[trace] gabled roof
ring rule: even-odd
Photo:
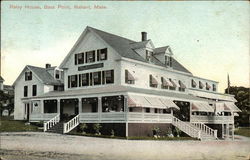
[[[48,71],[44,68],[33,66],[28,65],[27,67],[34,73],[38,76],[40,80],[43,80],[41,81],[45,84],[58,85],[63,83],[59,80],[55,80],[53,76],[47,72]]]
[[[163,46],[165,47],[160,47],[156,48],[155,47],[154,54],[163,53],[170,47],[168,46]]]
[[[106,32],[93,28],[88,26],[84,31],[79,38],[76,43],[63,61],[60,66],[60,68],[63,68],[63,66],[66,62],[72,52],[74,51],[78,44],[87,32],[88,31],[90,31],[94,33],[99,37],[111,47],[122,57],[123,57],[139,61],[147,63],[149,63],[146,59],[141,56],[136,52],[135,53],[134,47],[138,46],[142,46],[147,44],[148,43],[152,41],[150,40],[139,42],[134,41],[123,37]],[[172,63],[173,63],[173,69],[178,71],[185,72],[191,74],[191,72],[189,71],[179,63],[173,58],[174,59]],[[158,60],[158,59],[154,57],[152,63],[159,66],[165,67],[165,65]],[[164,47],[162,47],[155,49],[159,51],[160,51],[164,49],[167,49],[168,46]]]
[[[39,67],[29,65],[25,66],[25,67],[21,73],[18,77],[13,84],[13,87],[18,79],[19,79],[26,69],[30,70],[31,72],[32,70],[33,75],[37,77],[41,82],[41,83],[51,85],[59,85],[63,84],[63,82],[59,80],[55,80],[53,76],[49,74],[45,68],[43,68]]]
[[[4,81],[4,80],[0,75],[0,81]]]

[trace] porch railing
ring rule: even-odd
[[[32,122],[33,121],[39,122],[37,121],[48,121],[56,116],[58,113],[33,113],[30,115],[30,119],[28,119]]]
[[[45,132],[56,124],[60,121],[60,114],[57,114],[57,115],[48,121],[46,122],[44,122],[44,132]]]
[[[212,137],[217,138],[217,130],[215,130],[202,123],[192,123],[192,125],[193,125],[201,131],[201,134],[206,134],[204,135],[208,136]]]
[[[64,123],[64,128],[63,133],[67,133],[71,131],[73,129],[78,125],[79,125],[80,121],[79,119],[79,115],[76,116],[66,123]]]
[[[195,115],[191,115],[190,120],[191,123],[210,123],[214,124],[229,123],[233,123],[234,121],[234,117],[232,116],[209,116]]]
[[[126,112],[105,112],[101,113],[81,113],[79,114],[80,120],[80,122],[102,122],[107,121],[105,122],[112,121],[125,121],[127,120],[131,122],[154,122],[167,123],[171,123],[172,121],[172,115],[170,114],[151,113],[130,112],[127,113],[127,117],[126,115]]]

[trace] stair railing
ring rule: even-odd
[[[60,114],[57,114],[57,115],[48,121],[46,122],[44,122],[44,132],[46,132],[48,130],[60,121]]]
[[[80,121],[79,118],[79,114],[66,123],[64,123],[63,132],[64,133],[68,133],[69,132],[73,129],[78,125],[79,125]]]
[[[215,138],[217,138],[217,130],[215,130],[202,123],[192,123],[192,125],[193,125],[200,130],[201,130],[201,132],[206,134]]]
[[[191,123],[181,121],[181,120],[173,116],[172,120],[172,124],[187,134],[192,137],[195,138],[201,139],[201,131],[200,131],[191,125],[189,124]]]

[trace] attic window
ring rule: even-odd
[[[33,80],[32,79],[32,72],[30,71],[26,72],[25,73],[25,81]]]
[[[213,86],[213,91],[216,91],[216,85],[215,84],[211,85]]]
[[[58,79],[60,78],[60,71],[59,70],[55,70],[55,78]]]
[[[75,54],[75,65],[80,64],[84,64],[84,53],[78,53],[80,54]]]
[[[145,57],[148,62],[149,60],[150,62],[151,58],[153,52],[146,50],[146,57]]]
[[[95,51],[94,50],[92,51],[86,52],[86,63],[96,62],[95,61]]]
[[[97,59],[98,61],[107,60],[107,48],[103,48],[105,49],[101,49],[97,50]]]
[[[165,59],[165,65],[171,67],[172,67],[172,57],[171,56],[167,56],[166,54]]]

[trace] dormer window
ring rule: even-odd
[[[215,84],[211,85],[213,86],[213,91],[216,91],[216,85]]]
[[[59,70],[55,70],[55,79],[60,79],[60,71]]]
[[[151,58],[153,52],[146,50],[146,59],[148,62],[152,59]]]
[[[33,80],[32,79],[32,72],[30,71],[26,72],[25,73],[25,81]]]
[[[167,55],[165,55],[165,65],[171,67],[172,67],[172,57]]]
[[[97,59],[98,61],[107,60],[107,48],[103,48],[105,49],[101,49],[97,50]]]

